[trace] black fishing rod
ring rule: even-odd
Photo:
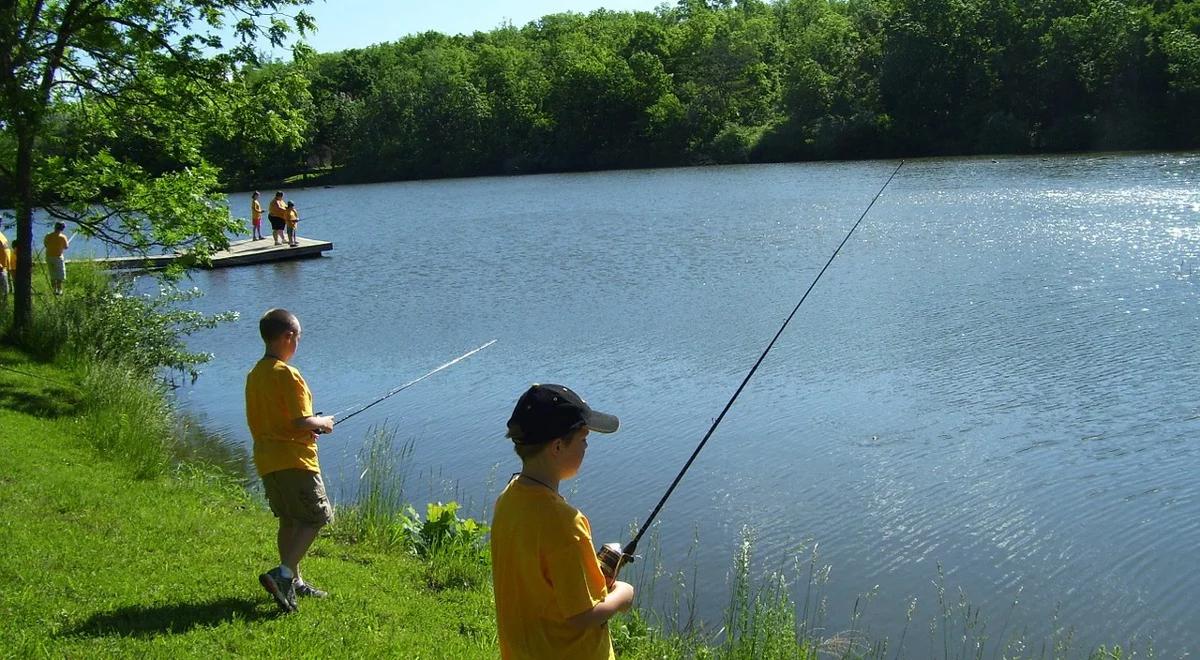
[[[675,478],[632,540],[622,548],[618,543],[606,544],[597,552],[602,571],[610,587],[616,579],[623,564],[631,560],[639,542],[649,527],[724,417],[815,286],[878,199],[903,165],[902,160],[868,205],[859,218],[839,244],[752,367]]]
[[[425,373],[418,377],[390,390],[381,396],[364,405],[358,404],[351,406],[333,414],[336,423],[342,423],[423,380],[477,353],[494,344],[498,340],[494,339]],[[356,411],[354,408],[361,405]],[[335,419],[344,414],[340,419]],[[344,413],[353,410],[348,414]]]

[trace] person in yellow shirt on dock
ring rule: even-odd
[[[248,374],[245,387],[246,417],[253,440],[253,459],[271,509],[280,522],[276,538],[280,564],[259,576],[259,581],[283,612],[297,612],[297,596],[324,598],[327,593],[304,582],[300,572],[299,564],[323,526],[332,522],[333,512],[324,487],[317,456],[317,437],[333,431],[334,417],[313,415],[311,391],[297,369],[287,364],[298,348],[302,328],[296,316],[284,309],[270,309],[259,320],[259,332],[265,344],[265,353]]]
[[[251,205],[252,227],[252,240],[256,241],[264,238],[261,231],[263,210],[259,201],[260,195],[260,191],[255,191],[252,196]]]
[[[64,252],[69,248],[70,239],[64,235],[66,224],[60,221],[55,223],[53,232],[46,235],[43,242],[45,250],[45,257],[50,276],[51,284],[55,295],[61,296],[63,292],[63,287],[66,277],[66,273]]]
[[[268,218],[271,224],[273,237],[275,246],[283,243],[284,237],[284,231],[288,216],[287,205],[284,199],[284,193],[281,191],[276,191],[273,199],[268,208]]]
[[[298,246],[297,237],[297,227],[299,220],[299,214],[294,202],[289,201],[287,205],[287,237],[289,246],[294,247]]]
[[[608,587],[593,546],[589,521],[583,513],[566,502],[558,491],[560,482],[576,476],[584,458],[589,430],[608,434],[618,429],[618,418],[593,410],[576,393],[561,385],[535,384],[520,397],[508,423],[508,434],[523,465],[496,501],[491,532],[494,589],[501,656],[504,660],[559,658],[586,660],[615,658],[608,626],[608,619],[632,606],[635,591],[630,584],[616,580]]]

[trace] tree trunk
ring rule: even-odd
[[[18,135],[18,144],[15,177],[16,191],[15,208],[17,224],[17,234],[15,244],[18,254],[15,282],[14,328],[18,333],[26,331],[31,327],[33,316],[32,299],[33,249],[33,183],[32,179],[34,138],[30,129],[19,122],[16,127]]]

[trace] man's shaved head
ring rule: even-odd
[[[296,316],[287,310],[280,308],[275,308],[267,311],[261,318],[259,322],[260,335],[264,341],[269,343],[291,331],[299,331],[299,322]]]

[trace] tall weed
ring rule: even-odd
[[[400,518],[407,504],[405,500],[405,487],[413,448],[411,442],[397,446],[395,425],[384,424],[370,427],[358,455],[357,490],[356,498],[352,504],[338,507],[334,524],[329,531],[333,536],[352,542],[368,542],[387,550],[405,544],[406,530]]]
[[[353,504],[338,507],[335,522],[328,532],[334,537],[353,542],[365,542],[389,551],[399,549],[411,553],[424,560],[427,585],[434,589],[475,589],[490,581],[490,565],[486,543],[487,526],[473,519],[458,517],[459,505],[455,502],[427,504],[424,519],[405,499],[405,487],[413,449],[411,441],[398,446],[395,426],[385,425],[371,428],[360,452],[357,497]]]
[[[137,478],[149,478],[163,474],[169,466],[173,439],[173,416],[164,386],[158,381],[148,378],[134,370],[114,365],[93,363],[86,366],[80,383],[81,397],[80,403],[83,434],[100,453],[115,457],[127,463]]]

